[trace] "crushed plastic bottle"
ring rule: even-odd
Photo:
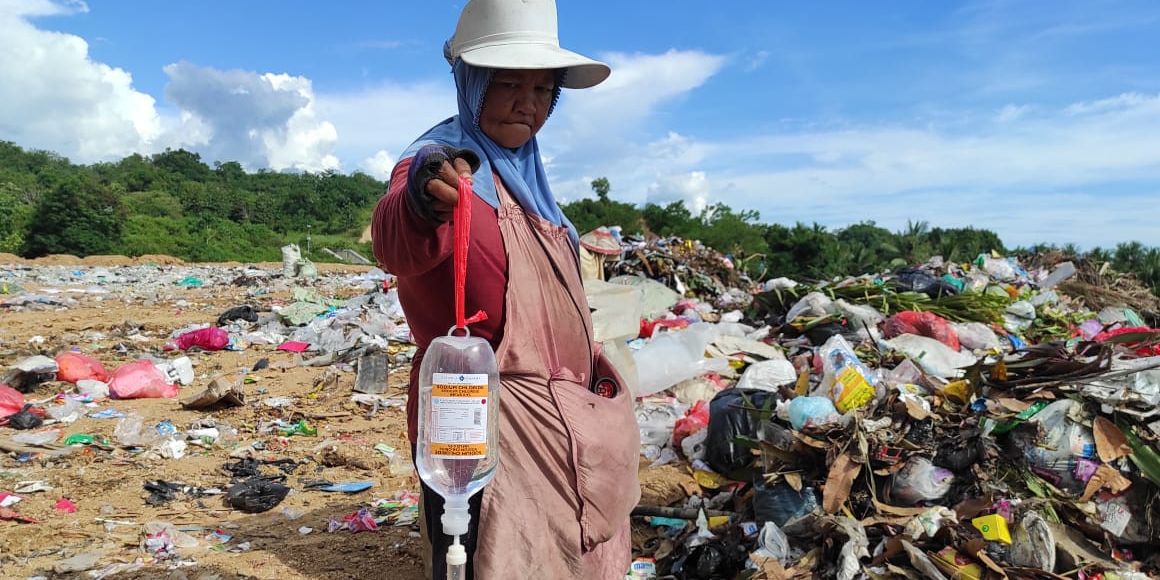
[[[823,358],[824,376],[821,389],[829,394],[837,410],[843,414],[869,404],[876,396],[876,378],[859,359],[847,341],[839,335],[835,335],[823,345],[821,352]]]

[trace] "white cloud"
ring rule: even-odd
[[[770,52],[766,50],[760,50],[749,56],[746,63],[746,71],[751,72],[758,70],[763,66],[770,56]]]
[[[702,86],[723,68],[725,57],[704,52],[671,50],[661,54],[603,54],[602,59],[610,64],[613,73],[605,83],[588,90],[566,91],[558,111],[548,122],[539,139],[545,154],[553,157],[553,191],[559,199],[574,199],[591,195],[589,175],[595,172],[611,179],[615,198],[642,203],[649,187],[667,172],[671,157],[695,164],[701,151],[675,132],[654,143],[640,143],[641,137],[654,133],[649,129],[666,104],[682,97]]]
[[[0,4],[0,104],[0,137],[27,147],[53,150],[80,161],[92,161],[121,156],[148,148],[160,136],[162,124],[153,97],[134,89],[130,72],[93,61],[89,55],[87,42],[78,36],[38,29],[27,20],[32,17],[68,14],[87,11],[87,6],[80,2],[61,3],[44,0],[6,0]]]
[[[222,71],[181,62],[165,68],[171,79],[165,92],[178,109],[166,117],[159,112],[154,96],[135,90],[130,72],[91,60],[88,43],[80,36],[41,29],[28,20],[32,17],[65,15],[88,11],[85,3],[42,0],[3,0],[0,4],[0,130],[0,138],[10,140],[26,148],[48,149],[83,163],[121,158],[134,152],[147,154],[169,147],[192,147],[211,159],[240,161],[250,168],[317,170],[339,168],[339,160],[331,151],[338,137],[334,126],[316,116],[311,80],[284,74],[262,74],[246,71]]]
[[[1030,111],[1031,107],[1027,105],[1018,106],[1013,104],[1008,104],[1000,109],[996,116],[996,120],[1000,122],[1008,122],[1017,120],[1022,117]]]
[[[338,158],[330,152],[337,140],[337,131],[330,122],[319,119],[315,111],[312,83],[309,79],[283,74],[262,74],[241,70],[223,71],[183,62],[164,67],[171,80],[166,89],[167,98],[195,118],[209,131],[209,139],[202,148],[210,158],[236,160],[251,169],[262,168],[316,171],[339,168]]]
[[[724,57],[703,52],[670,50],[662,54],[634,54],[612,53],[601,55],[612,69],[612,74],[605,82],[591,89],[565,92],[566,102],[557,121],[578,136],[621,134],[647,120],[661,104],[696,89],[721,70],[725,62]]]
[[[409,85],[385,84],[351,92],[317,95],[317,109],[319,117],[326,119],[335,126],[339,139],[333,151],[343,160],[364,159],[373,152],[384,150],[398,154],[429,128],[456,113],[456,98],[450,75],[442,83],[425,82]]]
[[[368,174],[380,180],[388,180],[395,165],[397,160],[384,150],[379,150],[372,156],[364,160],[361,166]]]
[[[699,215],[708,205],[712,190],[709,180],[704,171],[694,171],[684,173],[665,175],[650,185],[648,189],[648,202],[664,205],[673,201],[683,201],[694,215]]]
[[[901,227],[909,219],[928,220],[937,225],[974,225],[996,229],[1008,242],[1073,241],[1088,246],[1136,238],[1151,244],[1160,243],[1152,212],[1140,212],[1141,207],[1153,207],[1160,173],[1160,95],[1129,94],[1049,111],[1029,108],[1020,116],[981,123],[966,130],[932,128],[919,119],[907,124],[753,135],[724,142],[694,142],[688,146],[704,150],[703,163],[671,165],[673,174],[695,169],[705,170],[719,198],[735,207],[758,209],[766,219],[781,222],[816,221],[837,227],[872,217],[888,227]]]

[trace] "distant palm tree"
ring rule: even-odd
[[[1160,248],[1151,248],[1146,251],[1142,257],[1140,266],[1135,272],[1137,276],[1141,281],[1152,289],[1155,294],[1160,295]]]
[[[1146,249],[1140,241],[1133,241],[1131,242],[1121,243],[1116,246],[1114,254],[1114,265],[1116,269],[1123,272],[1134,271],[1140,266],[1146,252]]]
[[[913,264],[925,260],[930,257],[931,251],[929,244],[928,235],[930,230],[928,221],[912,221],[908,220],[906,229],[898,234],[898,248],[902,257]]]
[[[1111,252],[1102,248],[1097,246],[1085,254],[1087,259],[1096,262],[1108,262],[1112,260],[1112,256]]]

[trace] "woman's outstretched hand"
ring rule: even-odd
[[[459,200],[458,189],[458,183],[460,176],[471,177],[472,171],[470,164],[462,156],[449,161],[444,159],[437,175],[427,183],[426,192],[431,196],[433,212],[441,221],[445,222],[451,219],[453,211]]]

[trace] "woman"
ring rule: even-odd
[[[412,369],[408,415],[409,438],[416,440],[417,376],[425,347],[454,324],[451,215],[457,201],[458,176],[473,175],[471,246],[467,267],[466,312],[485,311],[487,320],[472,326],[472,334],[489,340],[497,352],[502,384],[499,442],[501,464],[493,481],[471,501],[473,530],[463,540],[468,550],[469,574],[478,579],[553,578],[622,579],[630,563],[629,513],[639,498],[637,470],[639,439],[630,396],[616,373],[594,347],[591,320],[580,277],[576,232],[556,203],[548,183],[535,136],[550,115],[563,88],[588,88],[605,80],[609,67],[558,47],[555,2],[550,0],[474,0],[467,5],[445,54],[452,66],[458,97],[458,115],[432,128],[410,147],[392,173],[390,189],[376,209],[373,220],[374,253],[383,266],[398,277],[398,292],[420,352]],[[443,554],[451,540],[441,530],[442,499],[425,488],[423,505],[427,536],[432,546],[432,578],[443,578]]]

